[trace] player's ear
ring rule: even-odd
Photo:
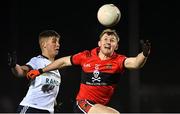
[[[46,46],[46,42],[44,41],[42,41],[41,44],[44,49]]]
[[[100,47],[101,46],[101,42],[99,40],[98,42],[98,46]]]
[[[116,48],[114,49],[117,50],[118,50],[119,45],[117,44]]]

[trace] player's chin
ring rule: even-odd
[[[55,55],[58,55],[59,53],[59,51],[57,49],[55,52]]]
[[[112,51],[110,50],[106,50],[105,49],[104,54],[108,56],[112,54]]]

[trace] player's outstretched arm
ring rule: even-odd
[[[67,66],[71,66],[72,64],[71,63],[71,59],[70,61],[71,56],[65,56],[67,57],[63,57],[56,60],[42,69],[44,73],[45,72],[52,71],[53,70],[60,69]]]
[[[145,64],[148,57],[149,56],[151,47],[151,43],[147,40],[145,41],[141,40],[140,42],[142,47],[142,52],[140,53],[135,57],[129,57],[125,60],[124,65],[126,68],[131,69],[138,69],[144,66],[144,64]]]
[[[63,57],[56,60],[42,69],[31,70],[27,73],[26,77],[27,75],[27,78],[29,78],[33,79],[43,73],[46,72],[59,69],[67,66],[71,66],[72,65],[70,59],[71,56],[65,56],[67,57]]]

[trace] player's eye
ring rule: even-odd
[[[114,42],[115,42],[115,39],[112,39],[109,41]]]

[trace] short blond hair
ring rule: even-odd
[[[120,39],[118,35],[115,30],[111,29],[108,28],[108,29],[103,30],[99,37],[101,39],[102,36],[106,33],[110,34],[114,34],[114,35],[116,38],[119,43],[119,41]]]

